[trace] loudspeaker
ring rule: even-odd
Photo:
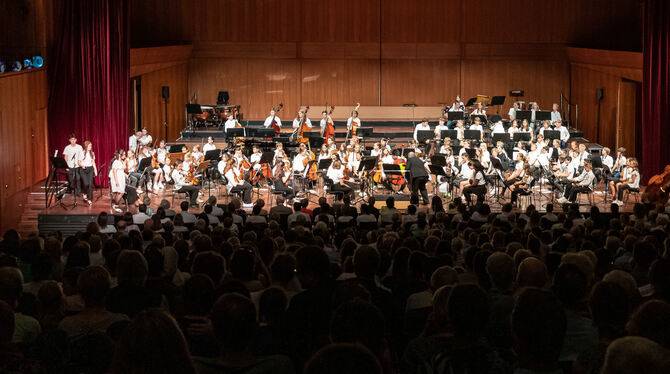
[[[169,86],[162,86],[162,98],[164,99],[168,99],[169,97]]]
[[[220,91],[218,92],[217,103],[219,105],[227,105],[229,100],[229,95],[228,91]]]
[[[598,101],[602,100],[604,97],[604,88],[598,88],[596,91],[596,97]]]

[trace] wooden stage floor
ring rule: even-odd
[[[45,208],[45,197],[43,188],[38,184],[28,196],[21,219],[18,223],[16,229],[23,234],[38,232],[38,215],[91,214],[97,214],[103,211],[111,213],[109,192],[107,188],[94,190],[95,200],[93,204],[89,206],[79,199],[76,208],[65,208],[55,201],[49,208]],[[550,190],[536,186],[534,190],[532,203],[543,213],[547,204],[552,202]],[[171,192],[159,191],[159,194],[149,194],[152,208],[156,209],[162,199],[167,199],[173,207],[178,207],[183,198],[174,198],[174,205]],[[610,212],[611,201],[609,196],[606,201],[602,183],[596,190],[593,195],[594,202],[601,212]],[[274,198],[266,187],[259,190],[254,189],[253,200],[261,198],[266,202],[266,210],[275,204]],[[218,203],[228,203],[232,197],[225,194],[225,189],[218,188],[211,190],[211,194],[216,197]],[[495,197],[487,195],[487,202],[491,208],[492,212],[501,212],[502,205],[496,201]],[[375,191],[374,195],[378,198],[377,205],[382,204],[389,194],[387,190],[380,189]],[[581,212],[588,212],[591,208],[586,195],[582,195],[579,201]],[[620,212],[632,212],[635,200],[632,195],[628,202],[620,207]],[[522,199],[520,207],[514,207],[515,211],[523,211],[529,203],[528,199]],[[74,201],[72,195],[67,195],[63,200],[64,204],[70,206]],[[319,196],[311,195],[310,202],[310,207],[315,207]],[[203,194],[200,198],[204,201],[208,198],[208,191],[203,189]],[[432,199],[432,184],[428,183],[427,188]],[[451,199],[442,197],[446,207]],[[503,204],[509,201],[509,193],[507,193]],[[560,211],[560,207],[554,202],[555,211]],[[407,189],[402,196],[408,197]],[[427,208],[420,205],[419,209]],[[330,204],[331,197],[327,196]],[[360,202],[355,205],[360,207]],[[141,198],[146,195],[142,194]],[[398,207],[402,206],[398,203]]]

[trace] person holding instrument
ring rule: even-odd
[[[183,161],[178,158],[175,163],[175,167],[172,171],[171,177],[174,182],[174,190],[179,193],[186,193],[189,197],[191,207],[196,208],[198,207],[198,202],[197,200],[199,193],[200,188],[192,184],[186,177],[182,167]]]
[[[281,119],[277,115],[277,111],[273,107],[270,111],[270,115],[265,119],[264,123],[264,127],[267,128],[272,126],[273,122],[277,124],[277,126],[281,128],[282,124],[281,123]]]
[[[228,193],[235,192],[232,190],[242,190],[242,197],[244,204],[251,204],[251,193],[252,187],[250,183],[244,179],[243,179],[242,175],[237,167],[235,167],[235,163],[234,159],[230,159],[226,165],[224,171],[224,175],[229,183],[226,186]]]
[[[353,137],[357,135],[357,131],[360,127],[361,125],[361,121],[359,117],[358,119],[358,109],[360,106],[360,104],[357,104],[356,108],[352,111],[352,114],[347,121],[347,128],[349,132],[349,137]]]
[[[290,162],[287,158],[283,151],[277,155],[275,164],[273,169],[274,185],[274,190],[282,192],[286,199],[292,199],[294,196],[294,192],[292,188],[288,187],[288,182],[291,177],[291,167]]]
[[[470,195],[473,194],[477,196],[478,203],[483,203],[484,197],[486,190],[485,184],[486,184],[484,173],[484,169],[481,163],[477,160],[473,160],[468,163],[468,167],[472,170],[472,176],[469,180],[467,185],[463,188],[463,195],[468,205],[470,204],[471,199]]]
[[[353,190],[344,183],[344,169],[340,160],[334,160],[326,173],[326,177],[332,181],[332,185],[330,187],[331,191],[336,192],[341,192],[345,195],[349,195],[352,200],[353,198]]]

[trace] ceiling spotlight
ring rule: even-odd
[[[23,60],[23,67],[26,69],[31,69],[32,67],[31,60],[26,58],[26,59]]]
[[[40,56],[33,56],[32,59],[32,66],[36,68],[41,68],[43,65],[43,58]]]
[[[11,66],[12,71],[17,72],[21,70],[22,69],[22,65],[21,62],[18,61],[14,61]]]

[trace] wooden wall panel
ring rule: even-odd
[[[617,145],[617,111],[619,82],[622,78],[602,72],[573,66],[571,70],[571,83],[572,101],[578,105],[579,114],[578,129],[584,132],[585,138],[614,149]],[[599,87],[604,89],[604,98],[600,104],[600,116],[598,122],[598,102],[596,98],[596,91]]]
[[[422,106],[439,106],[441,102],[450,102],[460,91],[460,65],[459,60],[382,60],[382,80],[381,84],[382,100],[382,105],[393,106],[407,104],[414,104]]]
[[[558,103],[561,91],[568,95],[570,88],[569,68],[567,62],[561,61],[543,61],[513,60],[463,60],[461,76],[462,83],[461,90],[462,98],[468,98],[480,94],[494,96],[501,95],[508,96],[510,89],[517,89],[524,90],[525,96],[521,99],[527,102],[536,101],[540,104],[541,108],[549,110],[552,103]],[[507,109],[511,104],[512,100],[508,97],[502,112],[507,114]]]
[[[417,2],[402,0],[385,0],[382,4],[382,42],[459,42],[461,20],[460,13],[461,5],[461,0],[424,0]]]
[[[363,105],[379,105],[379,62],[372,60],[303,60],[301,67],[301,104],[323,103],[322,107],[327,102],[331,105],[353,107],[357,101]]]
[[[3,156],[0,160],[0,209],[2,213],[0,223],[0,231],[16,226],[21,210],[16,208],[25,201],[19,198],[20,193],[47,177],[48,171],[46,112],[48,92],[46,70],[40,69],[12,74],[0,75],[0,142],[3,152]]]
[[[637,104],[638,88],[642,85],[638,82],[626,81],[619,81],[617,104],[617,120],[616,147],[626,147],[628,155],[637,155],[636,142],[637,136],[641,129],[636,128],[638,124],[638,114],[636,109],[641,107]]]
[[[170,96],[167,103],[168,109],[168,131],[167,138],[170,142],[176,140],[180,135],[180,131],[183,130],[185,122],[185,104],[189,98],[187,82],[188,76],[187,64],[182,64],[145,74],[141,76],[141,116],[142,126],[147,128],[154,139],[165,139],[166,136],[164,127],[165,113],[165,104],[161,94],[161,86],[170,86]],[[129,136],[132,131],[129,127]]]

